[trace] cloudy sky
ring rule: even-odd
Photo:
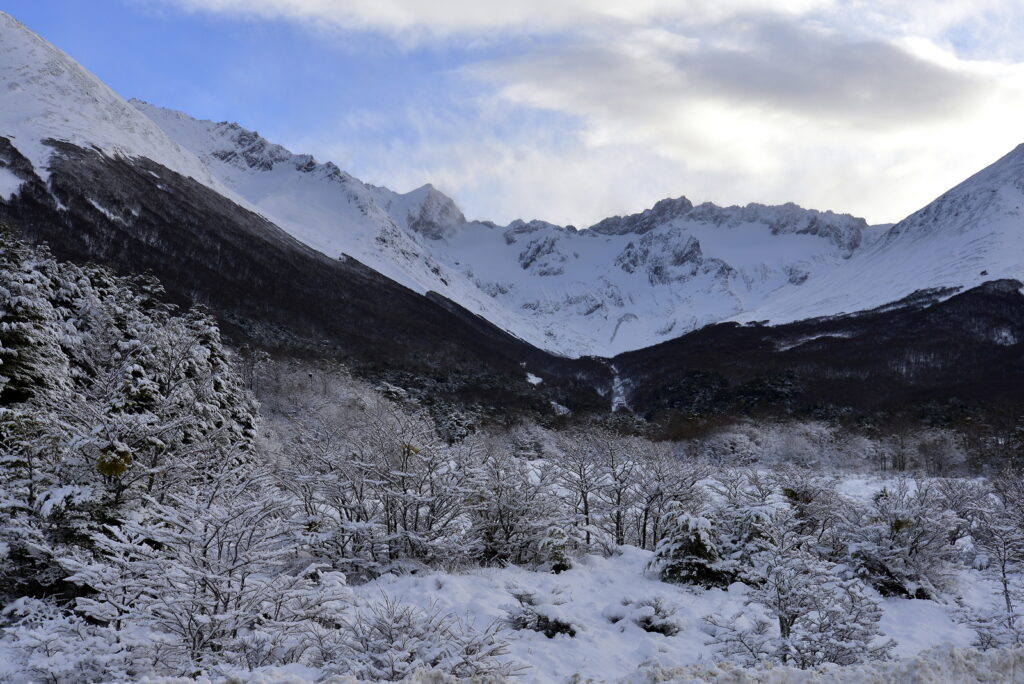
[[[6,0],[3,8],[76,58],[122,94],[215,120],[234,120],[287,147],[335,162],[365,180],[405,191],[429,181],[453,196],[469,217],[505,222],[520,216],[585,226],[607,215],[638,211],[669,195],[727,204],[796,202],[804,206],[852,213],[877,223],[897,220],[1024,141],[1024,2],[1012,0],[155,0]]]

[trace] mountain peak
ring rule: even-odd
[[[173,142],[162,130],[69,56],[46,41],[8,14],[0,12],[0,89],[4,94],[3,105],[0,109],[0,136],[10,137],[15,146],[44,177],[53,149],[45,140],[61,140],[84,146],[97,148],[112,156],[145,157],[217,190],[223,190],[200,161]]]
[[[1024,209],[1024,142],[991,164],[944,193],[927,205],[896,224],[889,230],[884,239],[887,243],[900,238],[913,239],[937,239],[943,235],[960,235],[984,227],[995,227],[1010,223],[1019,231]]]
[[[429,182],[422,186],[401,196],[410,229],[430,239],[435,240],[451,237],[467,222],[464,215],[452,199],[438,190]]]
[[[588,230],[607,235],[621,235],[629,233],[643,234],[672,219],[684,216],[695,207],[686,197],[681,196],[677,198],[663,199],[655,203],[653,207],[640,213],[624,216],[616,216],[605,219],[591,226]]]
[[[743,206],[722,207],[708,201],[696,206],[684,196],[657,201],[652,208],[636,214],[611,217],[592,226],[587,230],[606,235],[644,234],[673,220],[682,219],[718,225],[733,226],[748,223],[757,223],[767,225],[774,234],[799,234],[812,235],[829,240],[849,255],[861,245],[863,231],[868,226],[864,219],[845,214],[803,208],[793,203],[772,206],[753,203]]]

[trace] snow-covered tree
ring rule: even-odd
[[[220,475],[215,485],[169,496],[165,503],[151,502],[144,515],[94,535],[96,555],[62,558],[62,563],[72,573],[67,580],[87,588],[90,592],[77,600],[76,612],[136,639],[135,648],[152,655],[155,670],[184,674],[222,662],[251,669],[265,664],[298,662],[309,645],[305,632],[339,620],[349,596],[343,575],[303,564],[289,542],[290,510],[264,476],[231,472]]]
[[[633,542],[641,548],[654,550],[667,533],[662,523],[668,519],[669,510],[677,508],[684,511],[703,511],[708,502],[706,489],[698,483],[710,475],[710,468],[698,461],[677,457],[671,453],[671,446],[661,443],[641,442],[637,445],[640,450],[636,481],[636,504],[633,515]]]
[[[442,564],[455,565],[468,559],[466,500],[481,446],[476,438],[449,445],[439,438],[430,420],[418,412],[378,397],[363,397],[345,414],[319,406],[296,421],[300,431],[284,448],[278,475],[281,485],[301,502],[304,520],[300,534],[318,558],[343,568],[358,578],[370,578],[387,571]]]
[[[605,484],[600,461],[598,439],[592,435],[582,432],[571,432],[558,441],[560,453],[553,461],[555,477],[562,488],[569,494],[574,512],[583,531],[584,543],[589,547],[597,530],[595,525],[598,514],[596,508],[597,494]]]
[[[130,281],[101,269],[57,262],[43,248],[29,248],[4,235],[0,247],[0,447],[0,546],[5,552],[0,560],[0,585],[17,593],[28,589],[44,593],[62,578],[53,561],[54,549],[88,542],[91,532],[130,513],[147,496],[163,497],[204,480],[227,459],[252,460],[257,412],[232,366],[211,317],[195,311],[180,315],[159,301],[160,289],[150,280]]]
[[[888,656],[893,644],[882,640],[878,623],[883,611],[857,578],[844,578],[835,565],[822,560],[811,551],[813,540],[800,532],[801,522],[791,509],[779,509],[761,525],[762,550],[754,555],[752,564],[743,577],[751,586],[747,602],[751,610],[727,620],[719,617],[708,618],[724,655],[750,666],[772,661],[805,669],[828,663],[847,665]]]
[[[631,531],[629,523],[637,504],[639,472],[643,466],[641,462],[643,440],[636,438],[619,438],[609,435],[597,435],[596,440],[596,451],[601,474],[601,485],[596,492],[596,505],[600,514],[597,524],[609,541],[616,546],[627,544],[627,534]]]
[[[964,502],[966,516],[970,519],[970,535],[978,555],[973,563],[995,579],[999,588],[998,604],[989,608],[976,608],[967,612],[967,622],[978,631],[977,645],[984,649],[1024,644],[1024,614],[1021,609],[1024,598],[1024,587],[1021,583],[1021,573],[1024,568],[1024,502],[1019,497],[1024,491],[1019,472],[1004,472],[993,481],[991,489],[972,487],[977,496]]]
[[[936,486],[930,482],[901,480],[894,485],[877,492],[868,506],[850,506],[841,533],[847,547],[847,556],[862,579],[884,595],[920,598],[930,598],[940,595],[949,586],[951,565],[955,550],[953,543],[958,525],[955,515],[943,507]]]
[[[726,587],[750,568],[754,554],[762,550],[761,527],[781,503],[781,499],[769,480],[756,471],[743,469],[719,473],[712,488],[718,496],[717,503],[695,511],[683,502],[672,504],[664,512],[662,526],[664,534],[657,546],[649,567],[666,581],[710,587]]]
[[[475,546],[475,557],[483,564],[523,564],[545,567],[557,571],[569,568],[573,553],[583,540],[573,513],[556,494],[554,469],[543,463],[532,463],[518,459],[504,449],[493,449],[484,454],[469,486],[471,494],[467,502],[471,523],[469,534]]]
[[[665,535],[659,542],[648,568],[664,582],[705,587],[726,587],[738,578],[737,569],[715,527],[715,521],[705,516],[693,514],[681,508],[667,511],[664,515]]]
[[[807,470],[785,466],[774,471],[769,478],[799,521],[799,532],[813,541],[816,553],[835,559],[842,557],[844,544],[840,530],[850,502],[836,491],[837,478],[824,476]]]

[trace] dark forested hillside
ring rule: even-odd
[[[950,291],[919,293],[895,304],[862,313],[803,321],[779,326],[726,324],[714,325],[657,346],[618,356],[614,361],[620,372],[632,382],[631,406],[649,415],[668,410],[691,416],[771,413],[821,417],[858,416],[902,414],[918,421],[948,423],[983,414],[1013,418],[1024,404],[1024,305],[1020,281],[994,281],[950,297]]]
[[[607,405],[593,387],[602,385],[603,365],[592,362],[574,362],[542,352],[434,293],[422,297],[351,259],[334,260],[296,241],[273,224],[198,183],[145,159],[110,158],[96,151],[56,142],[47,185],[6,138],[0,138],[0,161],[27,182],[9,203],[0,202],[0,218],[35,242],[47,242],[57,256],[81,262],[96,261],[123,273],[153,273],[164,285],[170,298],[179,304],[206,304],[217,314],[227,335],[237,341],[252,341],[273,350],[338,359],[364,374],[429,391],[432,396],[462,403],[550,413],[551,400],[581,409],[598,409]],[[526,381],[526,370],[551,381],[537,388]]]

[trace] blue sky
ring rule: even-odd
[[[451,194],[470,217],[507,221],[519,217],[585,225],[607,215],[641,210],[661,197],[680,195],[727,204],[790,202],[862,215],[875,222],[896,220],[1024,140],[1024,78],[1024,11],[1016,0],[984,0],[907,3],[894,0],[527,0],[146,0],[7,0],[3,8],[76,59],[119,92],[204,118],[234,120],[291,149],[331,160],[363,179],[405,191],[429,181]]]
[[[172,7],[108,0],[6,0],[6,10],[48,40],[64,50],[123,95],[182,110],[200,118],[235,119],[275,137],[293,139],[330,127],[333,116],[354,111],[392,112],[451,91],[452,72],[466,57],[461,49],[445,48],[396,49],[394,44],[363,31],[325,36],[293,22],[282,20],[248,20],[209,14],[186,13]]]

